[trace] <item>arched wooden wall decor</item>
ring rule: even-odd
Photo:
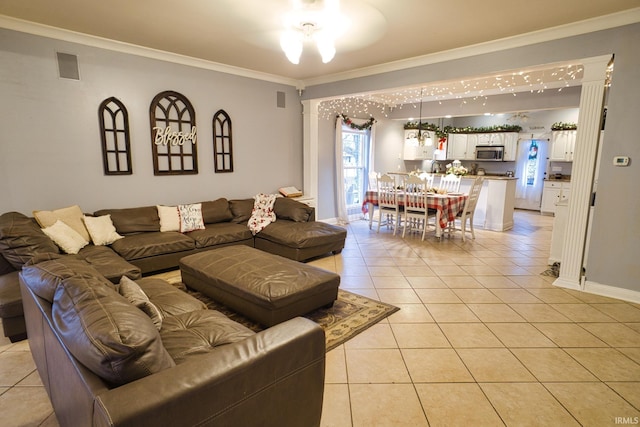
[[[126,108],[123,103],[113,96],[104,100],[100,105],[98,110],[102,147],[104,175],[128,175],[132,174],[130,138],[129,132],[128,113]]]
[[[198,174],[197,152],[197,138],[195,112],[191,104],[185,96],[177,92],[171,91],[165,91],[158,94],[151,102],[150,111],[151,138],[154,167],[154,175]]]
[[[212,123],[213,129],[214,162],[215,172],[233,172],[232,134],[232,123],[230,117],[224,110],[219,110],[213,117]]]

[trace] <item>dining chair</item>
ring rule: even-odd
[[[427,184],[427,188],[430,189],[434,187],[435,174],[424,172],[419,175],[419,176],[421,179],[426,180]]]
[[[443,189],[447,191],[447,193],[452,193],[459,192],[460,185],[461,181],[461,176],[457,176],[454,174],[445,174],[441,176],[440,181],[438,188]]]
[[[400,207],[398,203],[398,197],[402,190],[396,189],[396,181],[394,177],[385,174],[377,178],[377,188],[378,208],[380,213],[380,217],[378,222],[377,231],[379,233],[383,217],[386,217],[386,221],[387,227],[393,224],[393,235],[395,235],[398,227],[401,220],[400,215]]]
[[[403,217],[404,223],[402,236],[404,239],[408,227],[412,230],[422,231],[422,236],[421,240],[424,240],[428,226],[430,217],[436,218],[435,211],[428,209],[427,202],[427,192],[430,187],[428,183],[427,179],[422,179],[417,176],[410,176],[405,178],[403,183],[404,193],[404,197],[403,201],[404,211]]]
[[[370,171],[368,175],[368,190],[373,191],[377,191],[377,180],[380,175],[377,171]],[[380,211],[378,207],[374,205],[370,205],[371,209],[369,213],[370,219],[369,224],[370,230],[372,226],[372,222],[380,222]]]
[[[474,214],[480,193],[482,189],[484,177],[478,176],[473,183],[462,211],[456,215],[454,221],[450,222],[448,228],[448,234],[451,235],[452,231],[461,231],[463,243],[466,241],[466,225],[469,220],[469,227],[473,240],[475,237],[473,222]],[[455,228],[455,221],[460,221],[460,228]]]

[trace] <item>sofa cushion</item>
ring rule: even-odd
[[[33,258],[38,263],[28,263],[22,268],[21,275],[28,286],[35,294],[51,303],[53,301],[56,289],[64,279],[76,276],[79,277],[91,278],[94,282],[98,281],[108,287],[114,288],[114,284],[99,274],[97,270],[85,261],[71,256],[55,255],[43,254]]]
[[[144,232],[160,231],[160,222],[156,206],[141,207],[118,209],[105,209],[95,212],[93,216],[101,216],[109,214],[116,229],[119,234],[126,234]]]
[[[117,233],[112,221],[110,215],[97,216],[99,217],[84,216],[83,219],[85,226],[87,229],[94,245],[110,245],[115,241],[124,237]]]
[[[89,244],[89,241],[64,222],[58,219],[53,225],[43,228],[42,231],[53,240],[55,244],[61,248],[66,254],[76,254],[84,247]]]
[[[308,222],[304,223],[285,220],[279,220],[270,224],[264,229],[256,235],[256,238],[264,239],[284,246],[296,248],[305,248],[323,245],[333,243],[339,240],[344,241],[347,233],[344,228],[321,222]]]
[[[195,241],[191,238],[178,232],[161,232],[149,232],[129,235],[113,243],[110,247],[126,260],[132,260],[173,253],[190,250],[195,248]]]
[[[214,351],[216,347],[240,341],[255,335],[255,333],[241,324],[231,320],[221,313],[213,310],[202,310],[189,312],[167,317],[160,332],[164,346],[177,365],[193,357]]]
[[[0,250],[4,259],[11,264],[13,268],[19,269],[32,258],[35,254],[42,253],[59,253],[59,249],[51,239],[44,234],[36,222],[32,219],[18,212],[9,212],[0,216]]]
[[[277,219],[291,220],[297,222],[307,222],[313,212],[313,208],[303,203],[288,198],[280,197],[275,200],[274,209]]]
[[[135,281],[149,298],[151,302],[155,304],[160,310],[164,317],[185,313],[193,311],[203,310],[207,308],[206,304],[174,286],[162,279],[151,277],[146,277]]]
[[[225,198],[220,198],[213,201],[202,202],[202,211],[203,219],[205,224],[210,224],[222,222],[227,222],[232,220],[234,216],[229,205],[229,201]]]
[[[119,282],[122,276],[126,276],[133,280],[140,278],[141,274],[140,268],[131,264],[116,253],[110,247],[104,246],[87,245],[79,252],[78,257],[86,261],[102,275],[114,284]]]
[[[17,270],[4,258],[0,252],[0,276],[10,273]]]
[[[132,304],[145,313],[152,321],[155,327],[160,330],[162,323],[164,317],[156,305],[151,302],[149,298],[136,282],[124,276],[119,281],[118,292],[128,300]]]
[[[50,227],[56,223],[56,221],[60,220],[73,229],[84,238],[84,240],[89,241],[90,237],[88,231],[85,226],[83,220],[84,215],[81,209],[78,205],[74,205],[65,208],[49,211],[42,210],[32,212],[35,218],[42,228]]]
[[[232,222],[237,223],[244,223],[248,221],[251,216],[255,202],[253,198],[248,199],[239,199],[229,200],[229,205],[232,212],[233,216]]]
[[[201,248],[232,243],[240,242],[244,240],[252,239],[253,235],[247,226],[229,222],[221,222],[223,223],[207,224],[205,229],[193,231],[187,234],[188,236],[195,240],[196,248]]]
[[[109,383],[118,386],[175,366],[174,362],[163,346],[159,333],[148,316],[131,304],[111,286],[106,284],[96,276],[74,275],[61,281],[55,292],[52,310],[53,323],[66,347],[82,364]]]

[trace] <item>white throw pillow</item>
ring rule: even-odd
[[[204,222],[202,214],[202,210],[201,203],[195,203],[197,204],[178,205],[179,216],[180,222],[180,230],[182,233],[205,228]]]
[[[180,231],[180,218],[177,206],[162,206],[158,205],[157,208],[160,221],[160,232],[173,231]]]
[[[112,221],[110,215],[105,215],[97,217],[84,216],[83,219],[85,225],[88,231],[94,245],[109,245],[118,240],[125,237],[117,233]]]
[[[90,243],[86,240],[77,232],[61,220],[58,220],[52,225],[41,230],[57,244],[62,250],[68,254],[77,254],[79,250]]]
[[[39,225],[43,228],[52,226],[58,219],[62,221],[82,236],[87,241],[89,241],[90,237],[88,232],[82,220],[84,215],[81,208],[77,205],[67,207],[51,211],[33,211],[34,216]]]

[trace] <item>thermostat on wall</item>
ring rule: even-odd
[[[629,157],[627,156],[615,156],[613,159],[613,165],[616,166],[628,166],[630,161]]]

